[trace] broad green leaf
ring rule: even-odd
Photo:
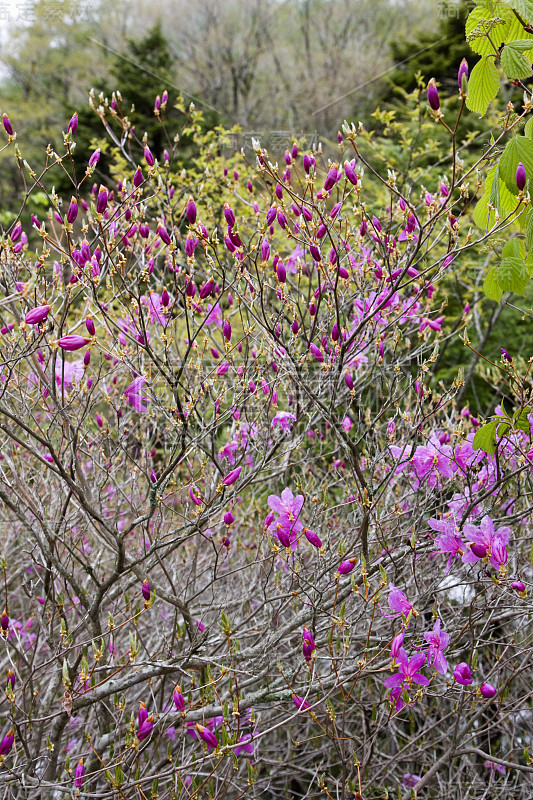
[[[531,139],[533,139],[533,116],[531,117],[530,117],[524,128],[524,135]]]
[[[491,455],[494,455],[496,448],[496,432],[499,422],[496,419],[480,427],[475,433],[472,446],[474,450],[480,450]]]
[[[525,231],[526,235],[526,245],[529,251],[533,246],[533,208],[529,208],[526,215]]]
[[[531,409],[528,405],[521,410],[521,412],[519,408],[515,413],[515,427],[520,430],[524,431],[526,433],[530,434],[531,430],[531,424],[527,416],[531,413]]]
[[[491,37],[498,47],[502,43],[506,44],[510,42],[531,40],[533,50],[533,35],[525,33],[523,27],[512,11],[511,5],[514,0],[507,2],[492,2],[484,6],[479,6],[473,9],[466,22],[466,34],[467,38],[477,27],[482,31],[484,23],[493,31]],[[490,53],[494,53],[494,49],[487,37],[479,37],[469,41],[470,48],[480,55],[486,55]],[[503,24],[494,24],[496,19],[503,19]]]
[[[532,0],[503,0],[510,8],[515,10],[526,22],[533,23],[533,4]]]
[[[513,42],[502,49],[501,56],[501,65],[507,77],[511,79],[524,79],[530,77],[532,73],[531,63],[519,50],[515,48]],[[528,49],[531,49],[529,45]]]
[[[515,237],[509,240],[504,246],[502,250],[502,258],[506,258],[511,257],[525,259],[525,251],[524,244],[522,240]]]
[[[510,257],[503,259],[500,265],[496,269],[495,279],[502,291],[508,291],[523,295],[530,278],[529,272],[524,260],[519,258]]]
[[[516,184],[516,172],[519,162],[523,163],[526,170],[526,174],[528,178],[533,178],[533,141],[525,136],[515,136],[507,145],[500,159],[499,168],[499,174],[510,192],[515,195],[519,192]]]
[[[500,439],[502,437],[510,430],[511,426],[508,422],[502,422],[504,423],[500,423],[497,429],[497,435]]]
[[[496,267],[493,267],[488,273],[484,281],[483,289],[488,299],[493,300],[499,303],[503,292],[498,283],[496,277]]]
[[[468,91],[467,106],[471,111],[484,115],[488,107],[497,94],[500,86],[500,74],[494,63],[494,59],[490,56],[480,59],[474,67],[471,74],[468,84]]]

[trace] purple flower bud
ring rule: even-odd
[[[224,515],[223,519],[226,526],[230,526],[234,521],[234,517],[231,511],[227,511]]]
[[[67,223],[72,224],[76,220],[78,213],[78,204],[75,198],[73,197],[69,206],[67,213]]]
[[[352,558],[341,563],[338,569],[339,575],[345,575],[350,573],[354,568],[357,560],[356,558]]]
[[[497,695],[497,690],[491,683],[483,682],[479,688],[482,696],[486,699],[491,699]]]
[[[440,103],[439,96],[435,80],[433,77],[428,84],[428,102],[430,106],[433,111],[438,111],[440,107]]]
[[[304,170],[308,175],[313,164],[312,161],[308,154],[306,152],[303,157],[303,164]]]
[[[344,169],[346,178],[354,185],[356,185],[358,181],[358,177],[355,171],[354,165],[354,161],[351,162],[347,161],[344,164]]]
[[[403,644],[405,635],[403,628],[398,635],[394,637],[391,644],[391,649],[390,654],[393,659],[397,657]]]
[[[26,314],[25,319],[26,324],[38,324],[46,319],[49,313],[51,307],[48,305],[42,305],[32,309]]]
[[[516,173],[516,183],[519,191],[523,191],[526,184],[527,177],[525,168],[522,162],[519,162]]]
[[[223,325],[223,333],[224,337],[228,342],[231,338],[232,330],[230,321],[227,319],[225,319]]]
[[[282,261],[280,260],[279,259],[276,269],[277,278],[280,283],[285,283],[286,281],[286,269]]]
[[[298,333],[299,327],[298,321],[295,318],[291,326],[292,333],[295,335]]]
[[[329,192],[333,187],[337,181],[338,177],[338,171],[336,165],[332,165],[327,175],[324,185],[324,190]]]
[[[514,590],[518,592],[525,592],[526,588],[525,584],[521,581],[513,581],[511,585]]]
[[[487,555],[488,549],[485,545],[477,543],[473,543],[471,546],[471,550],[474,555],[478,558],[483,558]]]
[[[315,245],[310,245],[309,247],[309,251],[311,255],[315,262],[320,262],[322,259],[321,253],[319,248]]]
[[[372,223],[374,227],[378,232],[382,232],[382,227],[380,222],[378,218],[374,215],[373,215],[372,219]]]
[[[207,728],[203,726],[196,722],[196,730],[201,739],[206,743],[209,748],[216,749],[218,746],[218,741],[214,733]]]
[[[308,701],[304,698],[295,694],[293,694],[292,698],[294,703],[299,710],[306,710],[311,707]]]
[[[186,284],[185,290],[186,296],[190,297],[194,297],[196,292],[196,285],[193,280],[188,280]]]
[[[139,727],[137,733],[137,740],[141,741],[148,737],[152,731],[154,724],[154,717],[152,713],[150,716],[145,719],[143,723]]]
[[[350,372],[346,371],[344,376],[345,382],[347,386],[350,390],[353,390],[354,385],[352,376],[351,376]]]
[[[6,610],[5,608],[0,618],[0,627],[3,631],[7,631],[8,630],[9,622],[9,617]]]
[[[91,354],[90,350],[87,350],[84,356],[83,362],[85,367],[87,367],[88,366],[90,362]]]
[[[13,129],[10,121],[8,116],[5,112],[2,116],[2,120],[4,128],[8,135],[11,136],[13,135]]]
[[[102,186],[101,186],[98,193],[96,204],[96,209],[97,213],[102,214],[104,213],[107,207],[108,203],[108,193],[106,189]]]
[[[91,167],[97,164],[100,158],[100,148],[97,148],[92,154],[88,162],[88,166]]]
[[[283,187],[278,183],[275,188],[275,193],[278,200],[281,200],[283,196]]]
[[[212,292],[214,287],[214,281],[212,277],[201,287],[199,298],[202,300],[209,296]]]
[[[161,239],[165,244],[169,245],[171,244],[171,240],[169,235],[166,229],[163,225],[159,225],[158,224],[157,233]]]
[[[154,166],[155,162],[155,159],[151,151],[147,145],[144,150],[144,157],[146,161],[146,162],[150,167]]]
[[[143,181],[143,175],[142,170],[140,166],[138,166],[134,174],[133,181],[134,185],[137,189],[140,185]]]
[[[197,215],[197,209],[194,201],[192,197],[190,197],[187,204],[186,209],[186,214],[189,224],[193,226],[196,221]]]
[[[503,348],[499,348],[501,349],[502,358],[510,363],[512,362],[512,358],[508,352],[508,351]]]
[[[143,583],[142,584],[142,589],[141,589],[144,600],[149,602],[151,594],[150,586],[148,580],[149,579],[144,579]]]
[[[177,711],[184,711],[185,707],[185,703],[181,687],[176,685],[173,696],[174,703]]]
[[[266,217],[266,222],[267,226],[271,226],[276,218],[277,211],[277,208],[274,204],[268,211]]]
[[[324,356],[320,349],[313,343],[311,343],[309,347],[310,352],[317,361],[321,363],[324,361]]]
[[[85,322],[86,326],[86,328],[90,336],[94,336],[95,334],[95,326],[93,321],[91,318],[87,318]]]
[[[231,485],[238,480],[242,469],[243,468],[239,466],[226,475],[222,480],[222,484],[226,486],[230,486]]]
[[[457,683],[464,685],[469,685],[473,683],[473,680],[471,675],[471,671],[469,667],[464,661],[458,664],[453,672],[453,676]]]
[[[14,741],[14,731],[12,728],[3,738],[0,744],[0,756],[4,756],[8,754],[12,748]]]
[[[151,469],[150,474],[150,481],[154,484],[156,484],[158,479],[157,476],[157,475],[154,469]]]
[[[227,223],[230,228],[233,228],[235,224],[235,216],[233,211],[227,202],[224,207],[224,216]]]
[[[302,649],[304,657],[306,661],[310,661],[313,653],[316,648],[314,638],[310,630],[306,626],[303,629],[303,645]]]
[[[467,84],[469,75],[469,68],[467,60],[463,58],[460,65],[458,73],[458,85],[460,90],[466,91]]]
[[[58,344],[61,349],[68,351],[75,351],[85,346],[89,343],[89,339],[79,335],[75,334],[71,334],[60,338],[58,341]]]
[[[69,122],[67,130],[67,133],[70,132],[73,134],[76,132],[78,125],[78,115],[75,111]]]
[[[75,776],[74,784],[76,789],[80,789],[82,786],[85,773],[85,769],[83,761],[83,758],[79,760],[79,761],[76,767],[74,778]]]
[[[309,543],[318,549],[322,547],[322,542],[316,533],[310,529],[304,528],[303,532],[305,536]]]
[[[285,229],[287,224],[287,222],[286,215],[281,211],[277,211],[277,221],[281,228]]]

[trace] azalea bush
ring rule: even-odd
[[[515,170],[515,209],[475,230],[469,215],[475,197],[483,200],[479,159],[468,167],[457,156],[456,124],[442,113],[437,86],[431,83],[423,112],[447,130],[451,161],[430,187],[419,178],[398,182],[395,173],[369,161],[358,145],[363,129],[345,123],[334,160],[295,141],[278,162],[256,140],[254,162],[221,157],[222,130],[204,134],[193,107],[179,133],[165,128],[166,92],[155,103],[168,145],[159,158],[135,132],[116,100],[92,100],[111,138],[108,153],[94,152],[82,177],[71,170],[78,120],[69,121],[62,155],[49,151],[44,175],[25,163],[9,116],[2,117],[7,140],[30,193],[45,190],[57,168],[71,176],[72,198],[49,193],[46,219],[20,217],[2,234],[1,253],[0,491],[2,527],[1,667],[4,677],[0,776],[6,797],[237,798],[338,798],[531,796],[531,572],[531,476],[533,453],[528,374],[507,350],[490,367],[502,399],[493,420],[481,420],[454,399],[464,383],[461,368],[449,386],[431,380],[443,338],[448,271],[482,244],[518,225],[508,247],[521,251],[520,220],[529,201],[522,167]],[[182,136],[199,138],[201,154],[188,172],[175,170]],[[467,113],[468,65],[464,61],[458,75],[459,114]],[[497,157],[502,141],[520,122],[510,116],[485,155]],[[114,185],[93,183],[101,157],[109,158]],[[466,305],[454,326],[467,345],[471,313]]]

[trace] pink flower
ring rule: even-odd
[[[289,412],[279,411],[274,417],[272,421],[271,428],[274,428],[278,423],[281,427],[283,433],[290,431],[292,424],[297,421],[295,416]]]
[[[440,531],[440,535],[436,537],[434,543],[438,553],[443,554],[451,553],[447,563],[446,574],[449,573],[452,561],[455,557],[464,555],[467,548],[458,534],[457,525],[455,517],[451,516],[441,520],[432,518],[427,521],[433,530]]]
[[[449,645],[449,636],[446,632],[441,632],[441,622],[438,618],[434,625],[432,632],[423,634],[429,645],[428,654],[428,664],[434,664],[437,671],[442,674],[445,674],[447,670],[447,661],[442,651]]]
[[[390,592],[388,600],[388,604],[391,609],[398,612],[398,614],[402,614],[407,617],[409,613],[413,608],[413,607],[407,600],[404,593],[393,585],[392,583],[389,583],[389,590]]]
[[[282,491],[281,496],[270,495],[268,498],[268,505],[275,513],[287,516],[289,520],[297,520],[304,504],[304,497],[301,495],[294,496],[291,490],[287,487]]]
[[[418,671],[426,661],[426,655],[423,653],[416,653],[409,661],[405,649],[401,648],[397,658],[399,669],[397,674],[389,676],[384,682],[385,687],[395,691],[394,696],[391,690],[391,698],[396,698],[396,709],[400,710],[405,704],[400,696],[402,689],[410,687],[414,683],[420,685],[428,686],[431,682]]]
[[[146,382],[146,378],[139,376],[129,384],[124,393],[128,400],[134,407],[138,411],[143,412],[147,411],[147,406],[143,405],[143,403],[149,401],[150,398],[141,394],[143,387]]]
[[[481,553],[483,549],[485,553],[494,546],[497,538],[501,541],[496,545],[497,555],[503,555],[501,548],[509,543],[511,531],[509,527],[505,526],[495,531],[494,523],[488,515],[485,515],[481,521],[479,528],[471,523],[465,523],[463,527],[464,534],[470,543],[478,546],[476,549]],[[471,547],[462,558],[463,562],[469,564],[477,563],[484,555],[477,555]],[[501,565],[497,558],[491,557],[491,562],[495,568]]]

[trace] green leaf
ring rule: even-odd
[[[496,273],[495,277],[498,284],[503,291],[513,292],[517,294],[523,295],[530,278],[529,272],[524,260],[519,258],[510,257],[503,259],[500,265],[496,269]]]
[[[503,0],[510,8],[518,12],[518,13],[526,22],[533,23],[533,2],[530,0]]]
[[[524,431],[525,433],[530,434],[531,430],[531,424],[528,417],[531,411],[531,407],[527,406],[522,410],[518,409],[515,413],[515,427],[520,430]]]
[[[489,56],[481,59],[473,68],[468,84],[468,92],[467,107],[472,111],[481,115],[485,114],[489,105],[496,96],[498,92],[500,84],[500,77],[499,72],[494,63],[494,59]]]
[[[528,178],[533,178],[533,141],[529,138],[525,136],[515,136],[507,145],[500,159],[499,168],[499,174],[510,192],[515,195],[519,192],[516,183],[516,172],[519,162],[522,162],[526,170],[526,174]]]
[[[530,77],[532,73],[531,64],[525,56],[511,43],[503,48],[501,55],[501,65],[507,77],[511,79],[524,79]],[[528,43],[528,50],[532,48]]]
[[[512,11],[514,0],[490,2],[485,7],[479,6],[473,9],[466,22],[466,38],[476,29],[481,33],[485,30],[492,31],[491,37],[498,47],[502,43],[506,44],[516,41],[524,42],[529,38],[533,50],[533,35],[525,33],[523,27]],[[479,36],[469,41],[470,48],[480,55],[486,55],[494,52],[494,47],[486,36]],[[520,16],[528,17],[525,13]],[[499,24],[498,19],[504,20]],[[529,0],[528,5],[533,5]],[[515,0],[519,4],[520,0]]]
[[[533,116],[531,117],[530,117],[524,128],[524,135],[531,139],[533,139]]]
[[[502,258],[506,258],[511,257],[525,259],[525,253],[523,241],[515,237],[509,240],[505,245],[502,250]]]
[[[488,272],[483,285],[483,289],[488,299],[493,300],[499,303],[503,292],[496,279],[496,267],[494,267]]]
[[[498,420],[494,420],[480,427],[475,433],[472,446],[474,450],[480,450],[491,455],[494,455],[496,448],[496,432],[499,422]]]
[[[526,236],[526,245],[529,251],[533,246],[533,207],[527,210],[526,219],[525,232]]]

